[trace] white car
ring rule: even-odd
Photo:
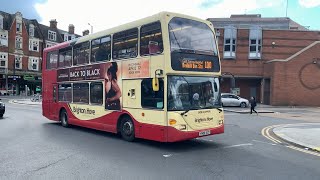
[[[236,95],[229,93],[221,93],[221,97],[222,105],[225,106],[238,106],[243,108],[248,107],[249,107],[249,101],[246,99],[240,97]]]

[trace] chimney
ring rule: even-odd
[[[89,35],[89,30],[85,30],[81,33],[83,33],[83,36]]]
[[[54,28],[57,29],[57,23],[56,19],[52,19],[50,22],[50,28]]]
[[[74,30],[75,28],[73,24],[69,24],[68,29],[68,33],[70,34],[74,34]]]

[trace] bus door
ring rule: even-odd
[[[58,119],[59,115],[58,110],[58,84],[53,84],[52,89],[53,87],[52,92],[52,98],[49,99],[51,99],[50,103],[49,110],[51,117],[55,118],[53,119]]]

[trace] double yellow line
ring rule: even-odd
[[[313,155],[320,157],[320,153],[313,151],[307,150],[297,147],[295,147],[290,145],[286,147],[288,147],[288,148],[302,152]]]
[[[269,132],[270,130],[276,127],[280,126],[282,125],[274,125],[266,127],[261,130],[261,134],[268,139],[273,142],[277,144],[280,144],[281,142],[281,141],[271,136]]]
[[[261,130],[261,134],[268,139],[273,142],[277,144],[281,144],[282,142],[278,139],[275,138],[271,136],[269,132],[274,128],[281,126],[288,125],[290,124],[281,124],[279,125],[274,125],[266,127]],[[301,148],[293,146],[288,144],[288,145],[285,146],[287,147],[294,150],[302,152],[313,155],[320,157],[320,153],[313,151],[308,150]]]

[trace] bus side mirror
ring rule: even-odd
[[[152,79],[152,85],[153,91],[157,92],[158,90],[159,92],[159,79],[156,77]]]

